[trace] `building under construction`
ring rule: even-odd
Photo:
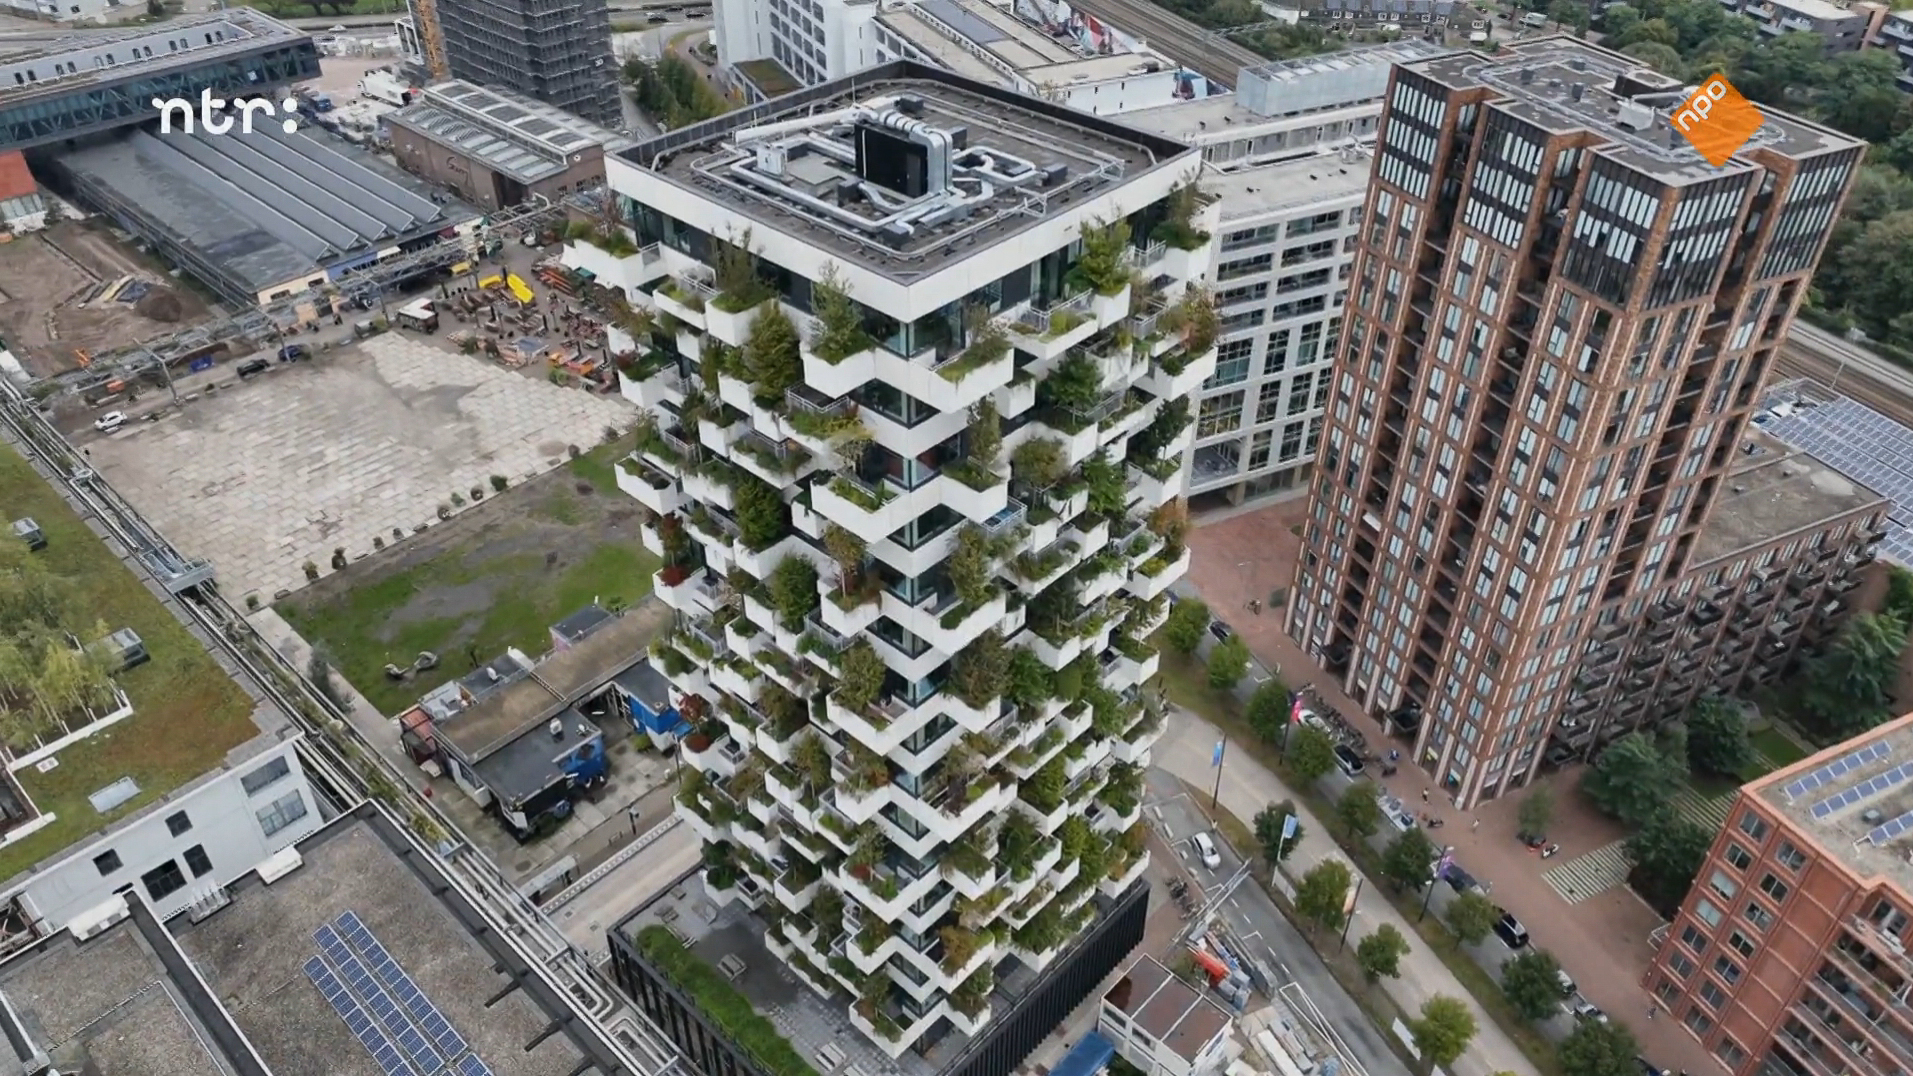
[[[618,69],[610,47],[611,28],[606,0],[564,0],[554,3],[525,0],[408,0],[408,14],[398,21],[399,37],[409,59],[433,79],[454,78],[517,91],[595,124],[615,129],[624,127],[618,89]]]

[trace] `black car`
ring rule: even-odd
[[[279,361],[283,363],[295,362],[309,359],[311,355],[310,349],[306,346],[301,344],[290,344],[281,348],[278,353]]]
[[[236,374],[241,378],[247,378],[263,372],[269,369],[272,364],[265,358],[256,358],[240,363],[236,368]]]
[[[1442,872],[1442,878],[1458,894],[1480,889],[1477,881],[1467,872],[1457,864],[1451,862]]]
[[[1502,910],[1501,915],[1493,927],[1494,931],[1510,949],[1517,950],[1526,946],[1530,938],[1525,928],[1512,914]]]
[[[1224,622],[1218,619],[1210,621],[1209,630],[1217,641],[1226,641],[1234,634],[1231,628]]]
[[[1641,1069],[1643,1076],[1669,1076],[1669,1071],[1654,1064],[1643,1057],[1637,1056],[1636,1060]]]

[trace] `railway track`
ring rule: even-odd
[[[1913,375],[1838,337],[1797,324],[1780,352],[1771,380],[1775,382],[1791,378],[1806,378],[1838,394],[1847,396],[1909,427],[1913,427]]]
[[[1141,38],[1167,55],[1215,82],[1233,88],[1240,68],[1268,62],[1266,58],[1245,47],[1200,26],[1147,0],[1072,0],[1072,9],[1094,16]]]
[[[615,986],[576,949],[429,798],[419,795],[404,777],[299,671],[258,634],[209,580],[181,591],[175,599],[195,633],[224,659],[230,673],[245,676],[305,734],[298,751],[312,782],[345,808],[369,800],[414,838],[419,851],[432,857],[474,906],[482,909],[495,932],[512,943],[553,990],[572,999],[590,1026],[631,1072],[652,1076],[684,1076],[680,1055],[664,1035],[623,1001]],[[192,564],[120,497],[16,386],[0,381],[0,438],[9,442],[84,515],[159,578]]]

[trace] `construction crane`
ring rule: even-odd
[[[432,81],[446,80],[451,77],[441,25],[436,7],[436,0],[408,0],[425,65]]]
[[[170,388],[170,367],[182,359],[206,353],[223,340],[281,338],[287,329],[301,322],[299,307],[340,296],[375,300],[382,306],[391,286],[424,273],[477,261],[484,247],[494,240],[504,242],[539,231],[565,214],[565,205],[535,195],[532,202],[498,211],[483,219],[477,234],[441,239],[428,246],[343,273],[340,277],[257,308],[243,310],[218,320],[151,339],[114,352],[93,354],[77,369],[37,382],[35,394],[43,399],[81,395],[131,380],[155,369]]]

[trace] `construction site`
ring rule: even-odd
[[[208,320],[209,308],[201,297],[175,280],[155,263],[96,223],[68,221],[0,244],[0,337],[32,378],[52,377],[85,366],[94,356],[125,347],[129,342],[181,330]]]

